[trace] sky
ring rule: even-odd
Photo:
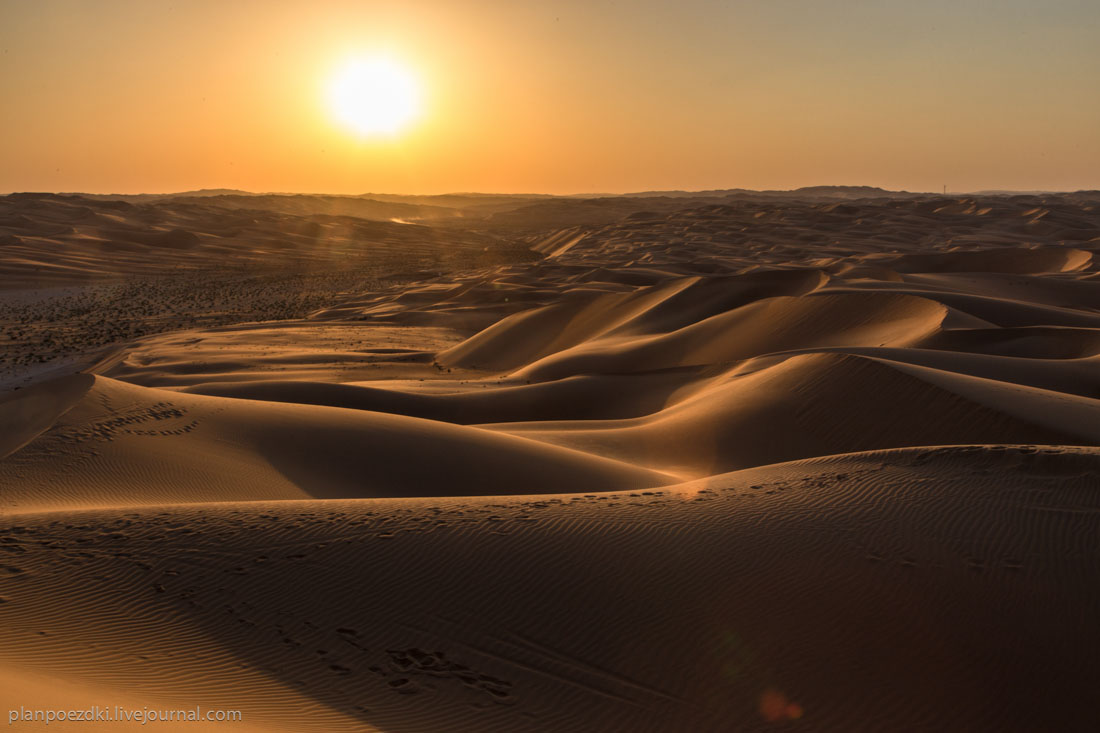
[[[133,193],[233,187],[252,191],[437,193],[458,191],[571,193],[720,188],[787,189],[810,185],[871,185],[913,191],[1100,189],[1100,3],[1095,0],[712,0],[645,1],[408,0],[385,2],[197,0],[0,0],[0,190]],[[333,79],[356,58],[384,58],[417,81],[419,115],[395,134],[364,136],[339,120],[326,95]]]

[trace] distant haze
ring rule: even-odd
[[[206,188],[344,193],[480,191],[565,193],[744,188],[789,189],[809,185],[869,185],[913,191],[1100,189],[1099,3],[1094,0],[752,0],[656,2],[526,2],[429,0],[402,2],[185,2],[41,0],[0,4],[0,191],[162,192]],[[335,124],[322,98],[326,81],[345,58],[379,52],[400,60],[423,84],[423,117],[393,139],[360,140]]]

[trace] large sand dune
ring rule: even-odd
[[[284,197],[122,202],[42,197],[9,200],[3,222],[18,240],[0,248],[0,267],[12,274],[51,260],[58,282],[79,282],[109,261],[114,276],[137,276],[172,262],[201,268],[220,246],[213,219],[251,216],[232,246],[265,257],[288,220],[374,232],[395,253],[408,241],[456,253],[531,247],[541,260],[498,264],[452,259],[436,275],[348,292],[306,314],[206,326],[168,321],[0,395],[0,695],[13,706],[67,707],[70,700],[154,707],[201,706],[243,710],[243,729],[423,731],[1096,730],[1100,715],[1091,701],[1100,678],[1100,492],[1100,202],[1089,196],[821,198],[712,192],[696,200],[676,195],[576,202],[566,199],[313,200]],[[282,268],[332,256],[288,235]],[[403,207],[424,219],[416,226],[356,218]],[[94,228],[105,258],[77,279]],[[60,242],[52,261],[42,242]]]

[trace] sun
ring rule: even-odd
[[[375,57],[353,59],[344,64],[332,77],[327,88],[329,107],[336,120],[361,136],[392,136],[406,128],[420,113],[420,90],[415,76],[405,67],[389,58]]]

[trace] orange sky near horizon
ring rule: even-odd
[[[205,188],[238,188],[254,191],[439,193],[457,191],[572,193],[724,188],[785,189],[808,185],[872,185],[913,191],[1100,188],[1100,52],[1095,40],[1100,4],[1086,0],[929,0],[919,3],[896,0],[683,0],[679,2],[511,2],[486,0],[383,2],[288,1],[190,2],[45,0],[0,3],[0,191],[166,192]],[[421,117],[394,137],[362,138],[338,123],[324,101],[326,84],[349,57],[377,53],[396,60],[420,81]]]

